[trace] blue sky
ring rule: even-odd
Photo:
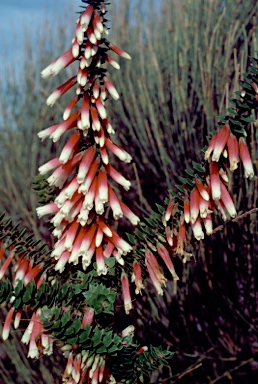
[[[23,38],[25,30],[29,31],[29,38],[33,39],[36,31],[44,26],[44,21],[47,19],[54,25],[55,18],[60,20],[65,9],[69,6],[75,11],[78,10],[78,5],[82,4],[80,0],[0,0],[0,70],[0,76],[3,76],[3,69],[8,59],[8,63],[23,59]]]

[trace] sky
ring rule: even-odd
[[[29,38],[33,39],[37,29],[41,28],[47,18],[54,26],[55,18],[59,18],[62,15],[68,4],[75,13],[81,3],[82,4],[80,0],[0,0],[0,70],[0,79],[3,74],[3,69],[7,61],[10,62],[18,61],[23,59],[23,42],[24,30],[29,31]]]
[[[79,9],[79,5],[82,5],[81,0],[0,0],[0,78],[0,84],[7,71],[6,66],[13,69],[13,64],[15,64],[17,69],[15,74],[19,72],[19,68],[16,64],[24,61],[24,42],[25,30],[30,34],[25,35],[34,43],[36,32],[41,33],[41,28],[45,26],[46,20],[50,21],[50,28],[54,28],[56,19],[60,23],[65,16],[64,16],[67,9],[71,9],[72,15],[74,14],[74,20],[78,19],[76,13]],[[132,4],[135,3],[135,0],[131,0]],[[159,0],[154,0],[154,3],[159,2]]]

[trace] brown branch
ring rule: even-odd
[[[174,382],[178,381],[179,380],[186,375],[197,369],[202,366],[202,363],[200,363],[196,365],[192,367],[191,367],[183,372],[184,373],[180,374]]]
[[[172,379],[174,384],[186,375],[199,368],[202,366],[202,361],[206,359],[207,355],[212,351],[214,350],[214,347],[210,347],[205,353],[203,353],[195,363],[189,366],[182,372],[167,378],[159,382],[160,384],[163,383],[164,383]]]
[[[228,377],[232,372],[236,371],[243,366],[253,361],[254,359],[255,358],[251,358],[249,359],[245,361],[244,361],[234,368],[225,372],[224,373],[224,374],[218,377],[214,380],[211,382],[210,383],[210,384],[214,384],[218,382],[221,379],[225,377]]]
[[[258,208],[255,208],[248,211],[237,217],[224,223],[224,224],[217,227],[213,230],[212,234],[213,234],[224,229],[227,225],[233,222],[236,222],[248,216],[249,215],[253,214],[257,212],[258,212]]]

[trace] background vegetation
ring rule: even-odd
[[[164,199],[193,160],[198,161],[202,156],[201,150],[207,143],[206,136],[216,129],[216,117],[227,107],[228,99],[239,87],[238,82],[258,47],[257,19],[258,4],[252,0],[180,0],[163,0],[159,2],[144,0],[134,3],[127,0],[114,3],[112,9],[112,40],[131,54],[133,61],[121,64],[121,71],[111,71],[111,77],[121,96],[117,103],[110,102],[112,124],[122,145],[134,157],[134,164],[122,170],[134,183],[129,195],[130,206],[141,215],[147,215],[154,203],[162,203]],[[139,336],[145,345],[149,342],[165,345],[176,352],[170,371],[161,371],[151,378],[151,383],[220,383],[255,383],[258,375],[257,286],[257,216],[249,215],[202,242],[193,244],[194,260],[183,268],[179,260],[175,260],[176,268],[181,278],[177,291],[169,283],[164,297],[158,297],[149,286],[135,305],[133,316],[124,322],[137,324]],[[50,110],[45,104],[46,97],[59,81],[40,81],[39,71],[67,48],[67,42],[71,40],[74,15],[67,16],[65,26],[62,18],[57,15],[55,28],[48,28],[37,37],[37,45],[26,37],[24,51],[25,63],[20,69],[19,79],[8,76],[12,68],[7,68],[1,87],[0,152],[0,210],[6,210],[16,224],[19,220],[38,237],[43,236],[48,242],[47,227],[38,222],[35,213],[37,198],[32,189],[32,182],[39,165],[48,160],[57,149],[47,140],[42,147],[37,137],[37,132],[61,119],[60,105]],[[3,373],[3,383],[58,383],[59,358],[51,364],[48,358],[35,363],[26,360],[26,348],[20,345],[15,332],[10,341],[0,346],[0,369]],[[253,182],[246,182],[241,168],[230,184],[238,212],[245,212],[257,206],[257,175]],[[257,166],[257,135],[255,124],[251,128],[249,138],[253,160]]]

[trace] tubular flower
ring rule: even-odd
[[[219,200],[221,196],[221,187],[219,171],[218,165],[216,162],[212,161],[210,164],[210,183],[212,198],[215,201]]]
[[[131,280],[134,282],[135,282],[136,287],[135,292],[136,294],[140,293],[143,288],[144,290],[144,286],[142,280],[142,269],[139,262],[138,261],[134,261],[133,266],[133,272]]]
[[[184,201],[184,219],[187,224],[190,222],[190,203],[188,197],[188,196],[185,192]]]
[[[163,244],[159,243],[157,246],[157,251],[159,255],[162,259],[166,265],[174,279],[177,280],[179,279],[175,271],[174,266],[171,259],[167,249],[166,248]]]
[[[244,170],[246,179],[247,178],[253,178],[254,176],[254,171],[252,163],[250,154],[245,140],[242,136],[239,140],[239,149],[241,161],[243,162]]]
[[[53,339],[47,335],[45,330],[44,330],[40,319],[41,313],[41,309],[34,311],[30,320],[29,324],[22,337],[21,341],[26,344],[29,344],[29,348],[28,357],[35,358],[39,358],[39,350],[46,355],[51,355],[53,348]],[[13,283],[13,295],[10,301],[12,304],[16,299],[16,292],[15,288],[19,282],[22,282],[25,288],[33,280],[38,289],[45,278],[42,272],[42,265],[40,264],[33,266],[33,262],[25,258],[22,254],[16,262],[14,268],[15,273]],[[9,310],[5,320],[2,336],[3,340],[5,340],[9,337],[10,329],[13,322],[14,329],[18,329],[22,314],[22,309],[16,309],[13,305]],[[6,270],[14,259],[15,253],[12,251],[1,268],[0,272],[7,271]]]
[[[194,236],[197,240],[205,239],[204,238],[204,234],[203,232],[200,218],[198,217],[194,224],[192,224],[192,228]]]
[[[232,171],[232,172],[237,169],[239,160],[238,156],[239,152],[239,145],[236,137],[231,133],[228,138],[227,142],[228,152],[230,167],[230,171]]]
[[[6,340],[9,336],[11,326],[13,318],[13,316],[15,309],[14,307],[11,307],[6,317],[4,324],[2,335],[3,340]]]
[[[165,240],[163,236],[161,241],[166,241],[165,248],[171,247],[175,254],[180,254],[184,255],[183,262],[191,255],[184,251],[183,244],[190,245],[190,237],[187,232],[189,226],[192,228],[193,236],[198,240],[204,239],[204,227],[207,235],[213,234],[213,221],[212,214],[214,209],[218,210],[224,220],[228,220],[228,216],[235,218],[237,214],[235,206],[227,186],[229,179],[227,168],[232,172],[238,169],[239,157],[243,163],[245,177],[250,178],[254,178],[254,171],[248,147],[245,140],[246,132],[244,128],[239,129],[239,125],[247,127],[250,121],[251,107],[244,102],[243,112],[241,107],[237,107],[238,103],[234,101],[236,108],[233,108],[235,118],[231,120],[230,116],[222,117],[223,124],[215,134],[211,137],[203,159],[201,163],[193,162],[193,170],[185,170],[188,176],[182,178],[183,185],[176,185],[179,192],[170,194],[173,196],[168,202],[162,216],[162,222],[165,228]],[[256,80],[252,80],[249,84],[248,88],[254,90],[256,94],[253,105],[251,99],[251,92],[248,96],[244,88],[240,97],[250,99],[250,105],[255,106],[258,99],[258,86]],[[167,222],[172,215],[172,228],[169,227]],[[257,76],[250,72],[246,78],[250,79]],[[154,247],[149,247],[155,252],[158,250]],[[232,108],[227,110],[227,112],[233,113]],[[242,102],[238,102],[240,106]]]
[[[193,224],[196,220],[199,214],[200,208],[200,199],[201,197],[199,192],[197,188],[193,188],[190,194],[190,215],[191,223]]]
[[[131,183],[109,163],[108,153],[111,152],[121,160],[127,163],[131,162],[131,156],[122,148],[112,142],[110,134],[114,133],[107,115],[106,101],[110,94],[116,101],[120,96],[102,65],[108,62],[112,67],[119,68],[119,65],[107,55],[109,49],[123,58],[130,59],[129,55],[121,49],[110,43],[104,36],[107,29],[105,25],[106,20],[104,16],[106,12],[104,3],[93,2],[84,9],[77,21],[72,47],[40,73],[44,78],[56,74],[76,60],[78,61],[78,72],[55,90],[48,98],[46,102],[51,106],[60,98],[75,87],[75,93],[65,109],[62,122],[39,133],[39,137],[43,139],[49,136],[55,143],[63,135],[70,135],[58,158],[49,161],[38,169],[42,174],[53,172],[48,178],[48,183],[60,189],[55,201],[37,209],[38,217],[49,214],[53,215],[52,221],[54,228],[53,235],[57,237],[52,254],[56,262],[55,271],[63,272],[68,262],[77,265],[80,261],[85,270],[94,259],[96,262],[98,275],[106,274],[108,270],[104,258],[112,256],[116,258],[117,262],[123,265],[124,261],[121,256],[131,251],[132,247],[122,239],[105,223],[104,216],[109,205],[115,218],[125,217],[131,221],[133,225],[138,225],[139,219],[124,203],[119,200],[110,184],[110,179],[129,190]]]
[[[228,139],[230,134],[230,130],[228,125],[224,125],[221,130],[217,133],[216,139],[214,143],[214,147],[212,157],[212,161],[214,161],[218,162],[220,157],[220,156],[224,150]]]
[[[167,280],[160,270],[157,259],[155,257],[152,252],[148,249],[146,249],[145,254],[145,264],[146,264],[149,275],[159,295],[163,295],[162,285],[166,285]]]
[[[225,207],[229,214],[232,218],[236,217],[237,214],[236,211],[234,204],[228,191],[226,187],[222,181],[221,183],[221,201]]]
[[[132,304],[130,292],[129,283],[127,275],[123,272],[121,277],[122,289],[124,301],[124,305],[126,314],[130,313],[129,312],[132,308]]]
[[[102,380],[110,377],[109,373],[105,366],[106,363],[104,358],[98,355],[93,355],[89,356],[89,351],[83,350],[81,353],[73,354],[73,352],[69,352],[67,356],[67,363],[63,377],[63,382],[69,384],[85,383],[83,382],[99,384],[105,381]]]
[[[1,280],[4,275],[7,269],[11,263],[15,255],[14,252],[11,252],[10,254],[0,269],[0,278]]]
[[[209,201],[210,197],[208,192],[207,191],[207,187],[205,188],[202,182],[197,178],[195,180],[196,186],[201,196],[205,201]]]

